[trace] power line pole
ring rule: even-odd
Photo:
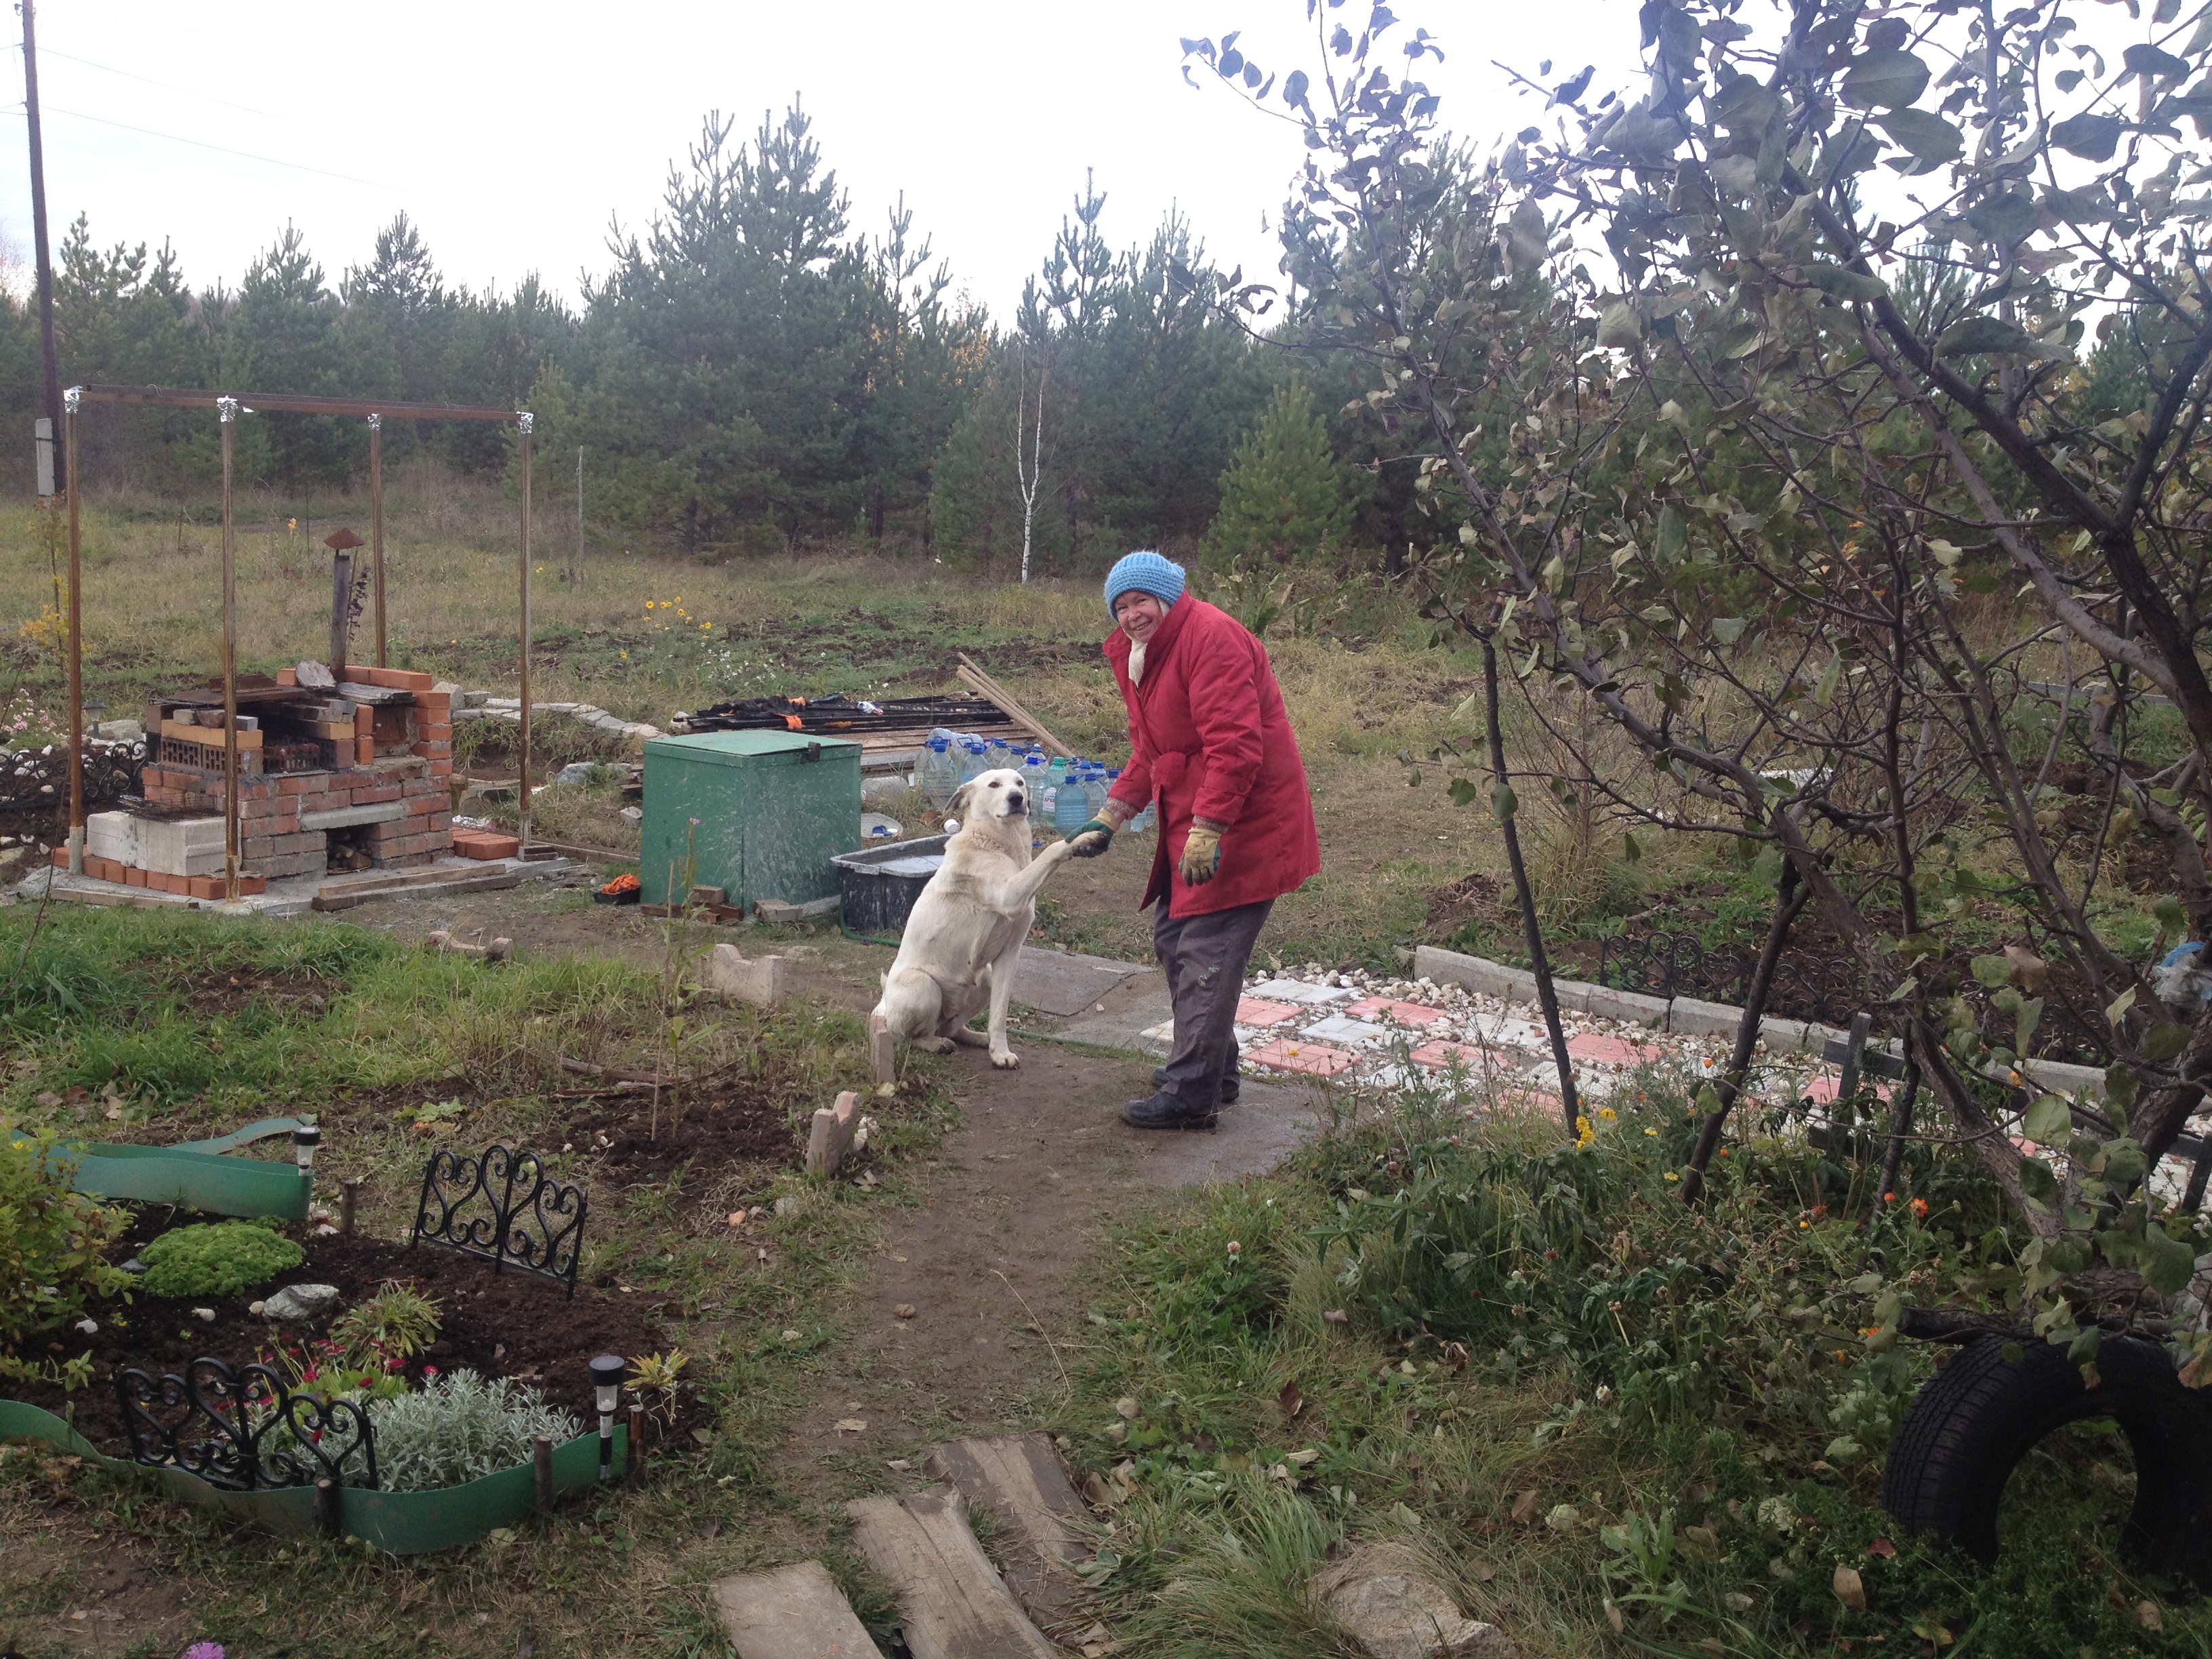
[[[50,255],[44,174],[42,135],[35,51],[34,0],[20,0],[34,237],[45,380],[45,410],[58,451],[63,441],[64,429],[61,389],[56,341],[53,282]],[[65,455],[57,453],[57,473],[64,476]]]

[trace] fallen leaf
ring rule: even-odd
[[[726,1218],[726,1224],[732,1228],[742,1227],[746,1219],[747,1212],[744,1208],[730,1212]]]
[[[1540,1503],[1540,1493],[1534,1489],[1528,1489],[1519,1494],[1514,1501],[1509,1512],[1510,1520],[1516,1524],[1525,1524],[1534,1518]]]
[[[1301,1391],[1295,1380],[1285,1383],[1279,1393],[1279,1405],[1287,1421],[1297,1419],[1304,1409],[1304,1401]]]
[[[64,1104],[63,1096],[50,1091],[39,1093],[33,1098],[33,1103],[43,1109],[53,1109]]]
[[[1861,1575],[1856,1569],[1839,1563],[1834,1569],[1832,1583],[1834,1593],[1845,1606],[1854,1610],[1865,1610],[1867,1600]]]
[[[838,1433],[860,1434],[865,1432],[867,1425],[865,1419],[855,1418],[845,1418],[838,1420],[834,1426]]]
[[[1139,1403],[1134,1397],[1125,1396],[1116,1401],[1115,1407],[1117,1415],[1122,1419],[1133,1420],[1139,1414]]]
[[[1348,1323],[1348,1313],[1343,1310],[1325,1310],[1322,1316],[1324,1322],[1330,1324],[1341,1326]]]
[[[917,1311],[914,1304],[908,1303],[901,1303],[895,1305],[892,1310],[895,1318],[901,1320],[907,1320],[914,1318]]]
[[[910,1460],[904,1458],[895,1458],[887,1461],[887,1467],[896,1472],[904,1473],[910,1472],[913,1466]]]
[[[1894,1558],[1898,1553],[1895,1545],[1885,1537],[1876,1537],[1869,1547],[1868,1553],[1882,1558]]]
[[[1317,1461],[1321,1455],[1319,1449],[1312,1448],[1305,1448],[1285,1454],[1285,1462],[1304,1469]]]
[[[2163,1632],[2162,1610],[2154,1602],[2146,1600],[2138,1603],[2135,1610],[2136,1620],[2140,1627],[2147,1632],[2156,1633]]]
[[[1625,1618],[1620,1607],[1608,1595],[1603,1601],[1604,1614],[1609,1626],[1617,1633],[1624,1633],[1626,1627]]]

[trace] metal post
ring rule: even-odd
[[[62,424],[63,397],[59,377],[55,325],[55,312],[44,176],[42,131],[35,41],[33,0],[21,0],[29,163],[44,376],[44,409],[53,431]],[[74,454],[75,435],[73,423],[65,440],[68,453]]]
[[[532,515],[532,451],[534,416],[527,411],[517,411],[520,433],[520,647],[518,792],[520,850],[526,852],[531,837],[531,699],[530,676],[532,574],[531,524]]]
[[[82,645],[81,592],[81,538],[76,419],[82,389],[71,386],[65,396],[65,456],[69,543],[67,614],[69,654],[67,674],[70,730],[70,821],[67,842],[69,872],[82,875],[84,867],[85,817],[83,752]],[[27,41],[30,10],[27,1],[25,13]]]
[[[382,476],[381,466],[381,415],[373,414],[368,416],[369,433],[370,499],[372,520],[372,557],[374,588],[375,665],[380,668],[388,667],[387,653]]]
[[[217,399],[221,440],[222,477],[222,535],[221,539],[222,618],[222,657],[225,716],[225,901],[238,900],[239,832],[240,817],[235,661],[234,526],[233,483],[234,425],[240,408],[238,398],[225,396]]]

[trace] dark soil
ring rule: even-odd
[[[183,1010],[197,1019],[233,1019],[250,1011],[278,1018],[317,1018],[327,1012],[331,1000],[346,990],[343,982],[325,980],[301,969],[267,969],[246,967],[194,978],[182,994]]]
[[[582,1102],[562,1133],[577,1150],[592,1152],[600,1170],[631,1176],[634,1184],[690,1163],[709,1168],[749,1162],[789,1167],[800,1161],[797,1133],[771,1088],[748,1079],[734,1085],[706,1084],[683,1091],[678,1115],[669,1092],[664,1091],[656,1112],[652,1091],[609,1096]]]
[[[297,1345],[323,1335],[335,1316],[283,1327],[252,1315],[249,1305],[286,1284],[330,1283],[341,1291],[340,1311],[374,1294],[387,1279],[410,1282],[441,1304],[440,1337],[409,1367],[410,1382],[420,1384],[423,1364],[526,1382],[588,1423],[595,1419],[586,1364],[598,1354],[641,1357],[666,1346],[648,1319],[651,1305],[631,1295],[580,1283],[572,1300],[562,1285],[428,1244],[413,1247],[356,1236],[301,1238],[307,1259],[267,1285],[231,1297],[170,1299],[137,1295],[94,1307],[100,1330],[88,1338],[70,1328],[26,1342],[22,1357],[61,1360],[90,1350],[94,1367],[91,1386],[70,1395],[56,1384],[8,1384],[11,1396],[67,1417],[104,1452],[127,1456],[130,1449],[113,1380],[118,1370],[133,1367],[155,1374],[180,1371],[194,1359],[210,1356],[234,1367],[272,1356],[282,1336]],[[133,1249],[166,1230],[198,1218],[163,1209],[143,1211],[120,1249]],[[688,1398],[676,1431],[687,1430],[699,1407]],[[194,1306],[213,1308],[211,1322],[194,1316]]]

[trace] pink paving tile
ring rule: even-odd
[[[1371,1019],[1379,1015],[1387,1016],[1400,1025],[1421,1027],[1444,1017],[1442,1011],[1419,1005],[1377,997],[1366,999],[1352,1005],[1344,1012],[1353,1018]]]
[[[1249,1026],[1265,1027],[1278,1024],[1305,1012],[1295,1006],[1249,996],[1240,998],[1235,1023]]]
[[[1323,1043],[1310,1042],[1294,1042],[1279,1039],[1244,1054],[1244,1059],[1279,1071],[1323,1077],[1332,1076],[1353,1066],[1357,1057],[1351,1053]]]
[[[1826,1104],[1832,1102],[1838,1097],[1840,1088],[1840,1077],[1833,1073],[1826,1073],[1809,1079],[1799,1090],[1800,1096],[1817,1104]],[[1890,1085],[1877,1081],[1875,1091],[1878,1098],[1887,1101],[1891,1096]]]
[[[1443,1041],[1432,1041],[1412,1049],[1410,1057],[1415,1063],[1437,1068],[1448,1068],[1455,1064],[1469,1071],[1481,1071],[1485,1064],[1484,1050],[1474,1046]]]
[[[1634,1065],[1656,1061],[1664,1057],[1665,1050],[1656,1045],[1631,1043],[1613,1037],[1594,1034],[1585,1034],[1571,1039],[1567,1045],[1568,1054],[1574,1058],[1609,1065]]]

